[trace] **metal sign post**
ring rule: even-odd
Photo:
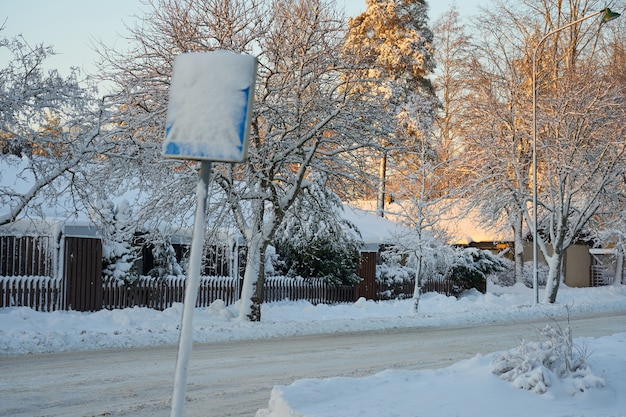
[[[175,377],[171,413],[171,417],[182,417],[183,413],[186,391],[187,370],[192,346],[193,315],[198,294],[202,259],[203,239],[205,230],[207,194],[212,166],[212,161],[203,161],[201,164],[196,194],[197,199],[192,242],[184,301]]]
[[[186,53],[178,55],[174,62],[168,107],[163,156],[169,158],[199,160],[201,164],[196,194],[197,200],[189,265],[181,324],[171,412],[171,417],[182,417],[185,403],[187,374],[193,341],[193,318],[200,281],[209,182],[213,161],[230,162],[244,162],[247,156],[249,130],[257,66],[256,57],[224,51],[215,51],[207,53]]]

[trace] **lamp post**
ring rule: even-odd
[[[533,130],[532,153],[533,179],[533,193],[532,197],[533,213],[533,280],[534,302],[537,305],[539,301],[538,288],[538,256],[537,252],[538,246],[537,241],[538,231],[537,188],[537,93],[537,76],[536,59],[539,48],[548,37],[585,20],[602,14],[601,24],[612,20],[620,16],[620,14],[612,11],[608,8],[605,9],[592,13],[551,31],[542,37],[534,49],[532,59],[532,78],[533,100]]]

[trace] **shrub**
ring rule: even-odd
[[[276,244],[276,250],[279,254],[283,272],[287,275],[293,277],[298,276],[304,278],[321,278],[330,283],[343,284],[353,284],[359,282],[360,278],[356,274],[356,269],[359,261],[357,247],[348,245],[339,246],[325,239],[316,239],[310,242],[293,242],[285,240]],[[275,265],[274,269],[281,269],[279,266]]]
[[[356,274],[359,257],[358,250],[362,243],[359,232],[353,224],[343,218],[343,207],[340,199],[325,186],[326,180],[323,175],[312,173],[302,191],[287,213],[272,242],[279,257],[279,262],[274,262],[273,266],[276,272],[291,276],[299,276],[303,278],[323,278],[327,283],[352,284],[361,280]]]
[[[446,278],[452,282],[452,295],[457,296],[463,292],[470,289],[476,289],[482,293],[486,292],[486,276],[505,269],[505,264],[500,258],[488,251],[475,248],[459,248],[457,251],[457,256]]]
[[[503,264],[503,269],[490,275],[490,279],[494,284],[502,286],[511,286],[516,284],[515,277],[515,265],[513,261],[505,258],[499,258]],[[526,287],[531,288],[533,287],[533,264],[531,260],[530,262],[525,262],[523,266],[523,273],[522,282]],[[545,286],[548,273],[548,266],[542,262],[538,264],[538,282],[539,286]]]
[[[182,268],[177,261],[175,251],[168,238],[162,238],[155,241],[152,248],[152,252],[154,261],[154,267],[147,274],[155,278],[163,278],[169,276],[178,276],[183,274]]]
[[[596,387],[603,387],[605,383],[603,379],[594,375],[587,363],[586,351],[573,344],[572,333],[569,323],[564,329],[557,324],[548,324],[539,332],[548,340],[541,342],[523,342],[520,346],[497,357],[492,362],[492,372],[520,389],[530,390],[540,394],[545,393],[557,380],[566,381],[569,386],[565,389],[572,395]]]
[[[413,294],[413,285],[415,278],[415,268],[411,268],[398,264],[384,263],[376,266],[376,280],[383,286],[382,290],[378,293],[378,297],[382,300],[401,299],[411,298]]]

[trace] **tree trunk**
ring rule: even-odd
[[[377,215],[380,217],[384,217],[384,210],[386,187],[386,173],[387,157],[384,153],[379,164],[379,181],[378,185],[377,208]]]
[[[423,261],[423,257],[419,255],[417,262],[415,281],[415,286],[413,296],[412,314],[418,314],[419,303],[421,294],[421,273]]]
[[[263,299],[263,290],[265,270],[264,260],[265,254],[265,239],[259,234],[250,238],[247,256],[247,260],[240,303],[239,314],[239,319],[246,319],[250,321],[261,321],[261,306]]]
[[[548,277],[546,283],[544,302],[553,304],[555,303],[561,279],[561,272],[564,255],[564,251],[555,249],[553,254],[547,259],[549,268]]]

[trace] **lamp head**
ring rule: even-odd
[[[609,9],[610,8],[605,8],[602,13],[602,23],[608,22],[615,19],[620,16],[620,13],[614,12]]]

